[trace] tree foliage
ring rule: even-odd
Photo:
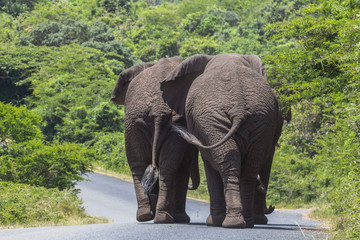
[[[5,104],[1,102],[0,103],[0,144],[5,145],[11,142],[23,142],[34,139],[39,140],[44,139],[40,128],[41,124],[40,116],[37,115],[23,107],[16,108],[10,104]]]
[[[360,216],[360,205],[358,193],[359,181],[358,175],[360,166],[359,157],[359,104],[359,46],[358,42],[360,34],[358,28],[359,3],[355,1],[320,1],[320,3],[309,5],[301,10],[303,17],[290,19],[283,23],[275,23],[268,28],[278,33],[273,37],[285,39],[294,43],[294,47],[265,57],[270,67],[268,72],[270,81],[275,85],[284,105],[288,104],[293,106],[293,120],[285,130],[281,141],[284,146],[280,150],[280,161],[276,163],[272,177],[274,181],[271,187],[279,199],[286,196],[291,196],[287,201],[298,201],[302,202],[321,201],[330,202],[334,214],[340,216],[347,215],[337,227],[346,229],[346,236],[350,238],[359,237],[360,229],[357,223]],[[282,174],[280,170],[289,165],[288,174]],[[294,191],[296,185],[299,191]]]
[[[96,153],[73,143],[65,143],[61,144],[58,142],[48,143],[43,141],[44,137],[40,129],[41,125],[41,121],[40,116],[35,114],[24,107],[16,107],[9,104],[0,103],[0,181],[9,181],[17,183],[23,183],[50,188],[64,189],[73,187],[77,181],[85,179],[82,175],[90,170],[92,161],[96,159]]]

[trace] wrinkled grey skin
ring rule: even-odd
[[[189,222],[190,218],[185,211],[185,203],[190,171],[192,168],[192,184],[189,188],[196,189],[199,184],[198,161],[198,150],[178,136],[175,132],[171,131],[171,122],[179,124],[181,120],[177,114],[165,104],[162,98],[160,88],[160,80],[164,79],[173,69],[183,61],[179,56],[167,59],[162,59],[155,63],[146,63],[135,66],[124,71],[120,74],[112,94],[111,100],[118,104],[125,105],[125,143],[127,159],[132,172],[138,205],[137,216],[137,221],[146,221],[154,219],[155,223]],[[144,182],[144,173],[147,168],[155,177]],[[160,168],[160,182],[157,178],[157,168]]]
[[[268,215],[272,213],[275,209],[275,206],[269,205],[271,206],[267,207],[266,200],[267,189],[261,181],[260,175],[257,175],[257,179],[256,184],[255,194],[259,196],[256,197],[260,198],[259,197],[264,199],[264,214]],[[265,218],[261,215],[253,214],[255,224],[267,224],[267,218]],[[255,208],[254,211],[254,212],[258,212]],[[259,207],[258,205],[257,207]]]
[[[268,223],[265,214],[265,201],[271,166],[275,147],[281,132],[283,121],[276,97],[273,93],[267,80],[263,62],[255,55],[222,54],[217,56],[197,55],[186,60],[173,71],[162,82],[163,97],[166,103],[178,114],[186,118],[186,129],[179,127],[173,127],[185,139],[199,148],[203,158],[207,179],[210,198],[210,214],[207,220],[207,225],[235,228],[253,227],[255,222],[260,223]],[[256,183],[258,174],[266,192],[256,191]]]

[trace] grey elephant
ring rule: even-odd
[[[179,57],[160,59],[157,63],[145,63],[129,68],[120,74],[113,90],[111,100],[118,104],[125,105],[125,143],[127,160],[131,169],[135,188],[138,206],[136,217],[138,221],[146,221],[154,219],[155,223],[189,222],[190,218],[185,211],[185,205],[187,189],[195,189],[199,184],[198,161],[198,150],[180,137],[176,133],[171,131],[171,122],[179,124],[184,119],[179,117],[163,100],[160,89],[160,80],[164,79],[168,73],[181,63],[183,59]],[[188,185],[191,169],[192,185]],[[143,175],[151,175],[153,179],[147,179]],[[160,182],[157,178],[159,167],[160,171]],[[145,171],[152,173],[146,174]]]
[[[170,73],[161,83],[164,101],[179,115],[186,118],[186,129],[178,126],[174,129],[190,143],[196,145],[200,150],[204,163],[210,197],[210,214],[206,221],[208,226],[221,226],[231,228],[254,227],[255,220],[266,223],[265,209],[264,207],[271,166],[276,144],[280,136],[283,122],[276,97],[273,93],[267,80],[264,67],[260,59],[254,55],[222,54],[217,56],[197,55],[189,58]],[[266,192],[256,191],[256,184],[258,174]]]

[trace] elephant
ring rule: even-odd
[[[154,219],[154,223],[171,223],[176,222],[187,223],[191,220],[185,211],[185,205],[187,189],[196,189],[200,183],[198,165],[198,150],[192,145],[188,143],[171,130],[171,123],[179,124],[185,119],[180,117],[163,101],[159,83],[171,71],[182,62],[183,58],[177,57],[159,59],[158,63],[144,63],[130,68],[122,72],[119,76],[111,96],[111,100],[116,103],[125,106],[125,144],[127,160],[132,173],[138,206],[136,217],[137,221],[148,221]],[[154,177],[150,179],[144,176],[148,175],[149,171]],[[188,184],[191,171],[192,185]],[[158,179],[158,167],[160,171],[160,179]]]
[[[262,182],[261,179],[260,175],[257,175],[257,179],[256,184],[255,194],[259,194],[257,198],[262,198],[264,201],[264,214],[268,215],[272,213],[275,209],[275,206],[270,205],[268,208],[266,202],[266,197],[267,189]],[[264,216],[260,214],[255,214],[253,215],[255,224],[267,224],[267,218],[264,218]]]
[[[210,214],[206,221],[207,226],[222,226],[226,228],[238,228],[253,227],[255,222],[268,223],[265,214],[266,204],[265,200],[272,161],[276,145],[281,133],[283,121],[278,102],[268,83],[264,66],[260,58],[254,55],[221,54],[216,56],[204,55],[195,55],[185,60],[160,82],[164,100],[177,114],[186,119],[182,124],[173,124],[173,130],[200,150],[204,163],[210,199]],[[265,191],[256,191],[256,184],[258,174],[264,187]]]

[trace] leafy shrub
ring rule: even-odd
[[[44,139],[40,128],[41,124],[41,120],[39,116],[23,107],[15,107],[11,104],[5,104],[0,101],[0,144],[5,144],[6,141],[24,142],[33,139]]]
[[[10,14],[13,16],[17,16],[28,11],[33,9],[34,5],[38,2],[40,2],[43,0],[34,0],[30,1],[26,0],[2,0],[0,3],[0,10],[5,11],[5,12]]]
[[[180,56],[185,58],[193,55],[200,54],[204,54],[215,55],[219,53],[220,47],[220,46],[217,41],[211,38],[206,37],[202,37],[198,36],[200,37],[194,37],[186,39],[183,43],[179,51],[180,51]]]
[[[17,35],[15,20],[12,16],[7,14],[0,11],[0,27],[2,30],[0,33],[0,42],[5,43],[10,42],[14,42],[16,41],[18,36]]]
[[[168,4],[164,4],[160,5],[155,8],[147,8],[142,11],[139,15],[139,20],[147,23],[154,26],[167,26],[172,28],[177,26],[176,25],[180,21],[179,17],[174,10],[172,5]]]
[[[178,55],[179,32],[167,26],[146,24],[139,27],[135,27],[130,37],[133,43],[129,46],[134,50],[134,54],[140,57],[141,60],[145,62],[150,62],[155,61],[163,57],[168,57]]]
[[[125,0],[97,0],[97,4],[104,7],[105,8],[107,12],[115,13],[120,10],[118,9],[124,8],[128,11],[130,7],[129,1]]]
[[[124,130],[124,116],[123,111],[119,111],[118,107],[112,103],[108,101],[109,102],[103,102],[101,103],[97,106],[92,109],[91,116],[92,120],[97,124],[97,130],[101,130],[107,132],[123,132]],[[122,105],[119,109],[123,109]]]
[[[41,121],[39,116],[28,110],[24,107],[16,107],[9,104],[0,103],[0,180],[5,181],[10,181],[18,183],[23,183],[50,188],[57,188],[62,189],[74,187],[75,181],[83,180],[82,174],[88,172],[91,167],[91,162],[97,157],[94,152],[74,143],[66,143],[62,144],[55,142],[51,144],[43,141],[43,136],[40,130]]]
[[[340,108],[335,110],[333,118],[334,124],[328,127],[327,133],[317,140],[314,147],[318,153],[313,159],[319,164],[316,173],[316,179],[321,183],[320,187],[327,187],[322,183],[326,183],[329,187],[323,191],[326,195],[327,201],[331,203],[331,207],[335,216],[342,218],[341,224],[337,226],[337,230],[341,230],[345,231],[345,235],[350,238],[360,238],[360,172],[360,144],[359,140],[360,134],[360,115],[359,102],[354,103],[345,104]]]
[[[119,55],[118,57],[124,62],[127,67],[131,67],[137,59],[132,54],[129,48],[119,41],[115,39],[113,29],[104,22],[100,21],[94,21],[91,25],[86,23],[84,20],[79,20],[71,18],[62,18],[56,21],[47,20],[30,29],[24,29],[20,38],[20,44],[26,46],[30,44],[33,44],[37,46],[54,46],[59,47],[64,45],[77,44],[98,49],[106,53],[115,53]]]
[[[66,223],[71,219],[76,218],[85,218],[86,216],[84,210],[81,206],[82,202],[73,191],[67,190],[61,191],[57,189],[48,189],[41,187],[36,187],[23,184],[16,184],[8,182],[0,182],[0,225],[27,224],[31,224],[33,225],[37,223],[57,224]]]
[[[97,154],[102,157],[95,163],[101,167],[107,169],[112,170],[116,172],[130,174],[131,172],[128,164],[126,158],[125,147],[124,134],[121,132],[112,132],[114,133],[99,134],[93,148],[97,150]]]
[[[75,42],[79,42],[81,43],[85,41],[89,38],[88,30],[88,26],[85,21],[81,20],[75,20],[67,18],[60,21],[46,21],[33,28],[30,32],[30,34],[22,36],[21,41],[22,45],[27,45],[30,43],[39,46],[43,45],[50,46],[58,46],[70,44]]]
[[[95,154],[85,148],[73,143],[60,144],[56,142],[52,144],[46,145],[41,141],[37,140],[31,140],[19,144],[13,143],[5,148],[0,156],[0,179],[3,181],[10,181],[18,183],[23,183],[50,188],[59,188],[60,190],[68,188],[74,187],[76,181],[84,180],[83,174],[89,171],[91,161],[95,160]]]

